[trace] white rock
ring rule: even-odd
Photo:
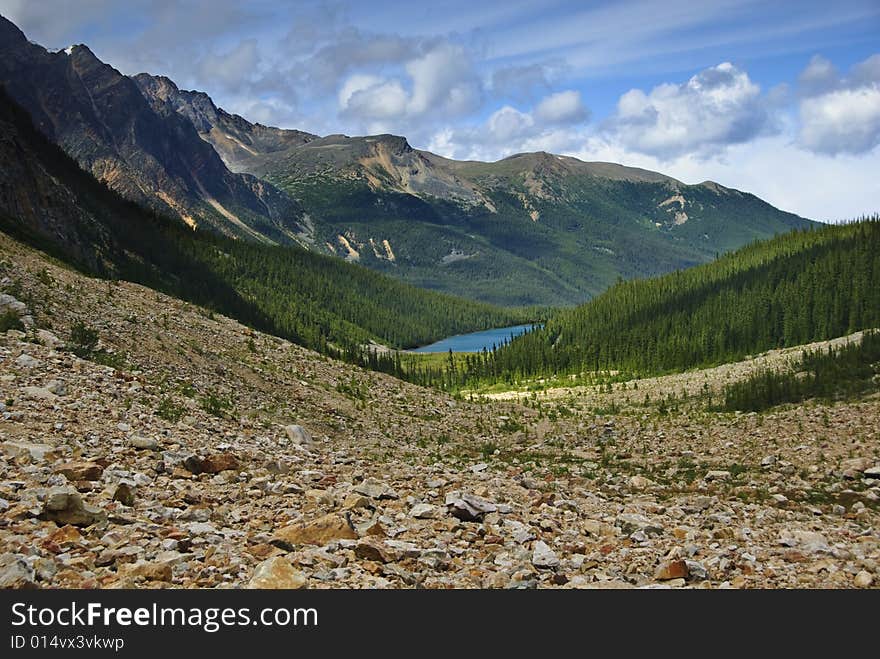
[[[794,547],[798,547],[806,551],[813,553],[823,552],[830,553],[830,548],[827,539],[822,534],[810,531],[794,530],[785,529],[781,534],[780,542],[783,546]]]
[[[862,588],[867,588],[871,587],[874,581],[874,577],[868,571],[862,570],[855,576],[854,581],[855,586]]]
[[[437,510],[436,506],[424,503],[414,505],[410,512],[410,516],[419,519],[432,519],[436,516]]]
[[[559,566],[560,560],[555,553],[545,542],[538,540],[533,545],[532,563],[535,567],[544,568],[553,568]]]
[[[285,431],[290,441],[296,445],[301,446],[310,450],[315,448],[315,443],[311,435],[303,426],[294,424],[285,427]]]
[[[22,368],[34,368],[40,365],[41,362],[37,359],[31,356],[26,353],[22,353],[15,361],[16,365]]]

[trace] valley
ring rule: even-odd
[[[4,587],[408,587],[444,588],[857,587],[876,585],[878,502],[878,396],[831,404],[812,402],[759,414],[710,413],[688,401],[665,413],[629,402],[629,388],[596,395],[617,412],[597,413],[590,397],[543,399],[540,408],[514,402],[454,397],[340,363],[138,285],[86,278],[3,236],[0,245],[3,286],[25,302],[30,329],[0,334],[2,421],[0,479],[2,564],[0,578]],[[98,342],[83,359],[68,351],[78,322],[97,332]]]

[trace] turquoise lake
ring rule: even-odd
[[[519,325],[494,329],[448,337],[432,344],[413,349],[410,352],[424,353],[451,352],[478,352],[484,349],[491,350],[494,345],[498,346],[514,337],[522,334],[537,325],[531,324]]]

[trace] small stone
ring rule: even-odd
[[[784,495],[780,493],[776,493],[776,494],[771,495],[771,497],[774,501],[778,503],[783,504],[789,501],[789,499]]]
[[[371,498],[379,500],[386,499],[397,499],[398,495],[390,488],[385,484],[375,479],[369,478],[360,483],[353,488],[355,492]]]
[[[41,362],[37,359],[25,353],[20,354],[15,360],[15,364],[20,367],[30,369],[39,366]]]
[[[282,556],[275,556],[264,561],[258,565],[246,587],[248,589],[284,589],[293,590],[307,588],[308,580],[304,574],[295,570],[288,559]]]
[[[660,565],[655,572],[655,580],[662,580],[666,581],[676,579],[686,579],[689,574],[689,568],[686,561],[682,560],[666,561]]]
[[[63,381],[55,379],[49,382],[46,387],[48,391],[56,396],[66,396],[68,392],[67,385]]]
[[[414,505],[410,512],[410,516],[417,519],[432,519],[436,517],[437,513],[437,509],[434,505],[422,503]]]
[[[696,580],[706,580],[708,577],[708,573],[703,564],[697,561],[689,560],[685,560],[686,566],[687,566],[688,578]]]
[[[235,456],[229,453],[219,453],[210,455],[204,458],[201,465],[202,471],[209,474],[216,474],[225,471],[233,470],[238,470],[239,466],[239,461]]]
[[[714,481],[721,481],[729,479],[731,475],[729,471],[723,470],[711,470],[704,475],[704,480],[709,482]]]
[[[791,530],[785,529],[780,536],[780,544],[789,547],[797,547],[805,551],[815,553],[821,552],[826,553],[830,552],[830,548],[827,540],[822,534],[809,531]]]
[[[469,468],[475,475],[484,471],[488,468],[488,464],[484,462],[473,465]]]
[[[560,560],[556,554],[545,542],[538,540],[533,544],[533,552],[531,561],[534,566],[540,568],[554,568],[559,566]]]
[[[44,461],[48,456],[54,450],[52,446],[45,444],[38,444],[18,442],[4,442],[0,447],[0,451],[13,457],[18,457],[26,453],[33,461]]]
[[[359,508],[365,508],[373,506],[373,503],[371,499],[360,494],[354,493],[350,493],[343,501],[342,507],[347,510],[353,510]]]
[[[130,507],[134,505],[135,501],[134,489],[132,485],[124,481],[118,484],[113,495],[113,500],[121,503],[126,506]]]
[[[93,462],[87,461],[75,461],[65,463],[55,468],[55,472],[62,474],[70,481],[92,481],[100,479],[103,472],[103,467]]]
[[[629,483],[630,487],[637,490],[643,490],[654,485],[654,481],[640,475],[635,475],[630,478]]]
[[[285,431],[290,441],[296,445],[301,446],[309,450],[315,448],[315,443],[310,433],[301,425],[289,425],[285,427]]]
[[[51,402],[56,400],[57,396],[47,388],[44,387],[29,386],[22,388],[22,394],[27,398],[33,400],[39,400]]]
[[[105,520],[106,516],[102,511],[85,505],[82,500],[80,495],[75,489],[67,487],[53,487],[48,493],[41,517],[62,524],[69,524],[77,526],[88,526]]]
[[[37,588],[34,569],[21,557],[16,557],[13,561],[6,565],[0,568],[0,588],[5,589],[28,589]]]
[[[866,571],[862,570],[855,576],[854,581],[854,585],[859,588],[870,588],[874,581],[873,575]]]
[[[134,563],[124,563],[119,566],[119,575],[131,578],[142,578],[149,581],[172,582],[172,563],[167,561],[157,562],[138,561]]]
[[[863,475],[865,478],[880,479],[880,465],[874,466],[864,470]]]
[[[393,556],[374,540],[365,539],[358,542],[354,550],[356,557],[364,560],[368,560],[383,563],[388,563],[393,560]]]
[[[498,509],[495,504],[483,498],[470,493],[450,492],[445,499],[445,503],[451,515],[462,521],[481,521],[486,514],[496,512]]]
[[[47,539],[49,541],[60,546],[73,544],[77,544],[82,541],[83,537],[82,535],[76,527],[71,525],[65,525],[50,533]]]
[[[36,338],[45,346],[51,349],[55,349],[63,345],[63,341],[50,331],[45,329],[40,329],[36,331]]]
[[[159,445],[156,439],[140,435],[133,435],[129,440],[129,444],[133,447],[140,450],[157,450]]]
[[[330,513],[306,523],[288,525],[276,531],[271,542],[284,548],[300,545],[325,545],[336,540],[349,539],[357,539],[358,535],[347,517],[334,513]]]

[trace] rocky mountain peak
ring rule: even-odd
[[[16,25],[0,14],[0,43],[2,43],[11,45],[16,42],[27,42],[27,37]]]

